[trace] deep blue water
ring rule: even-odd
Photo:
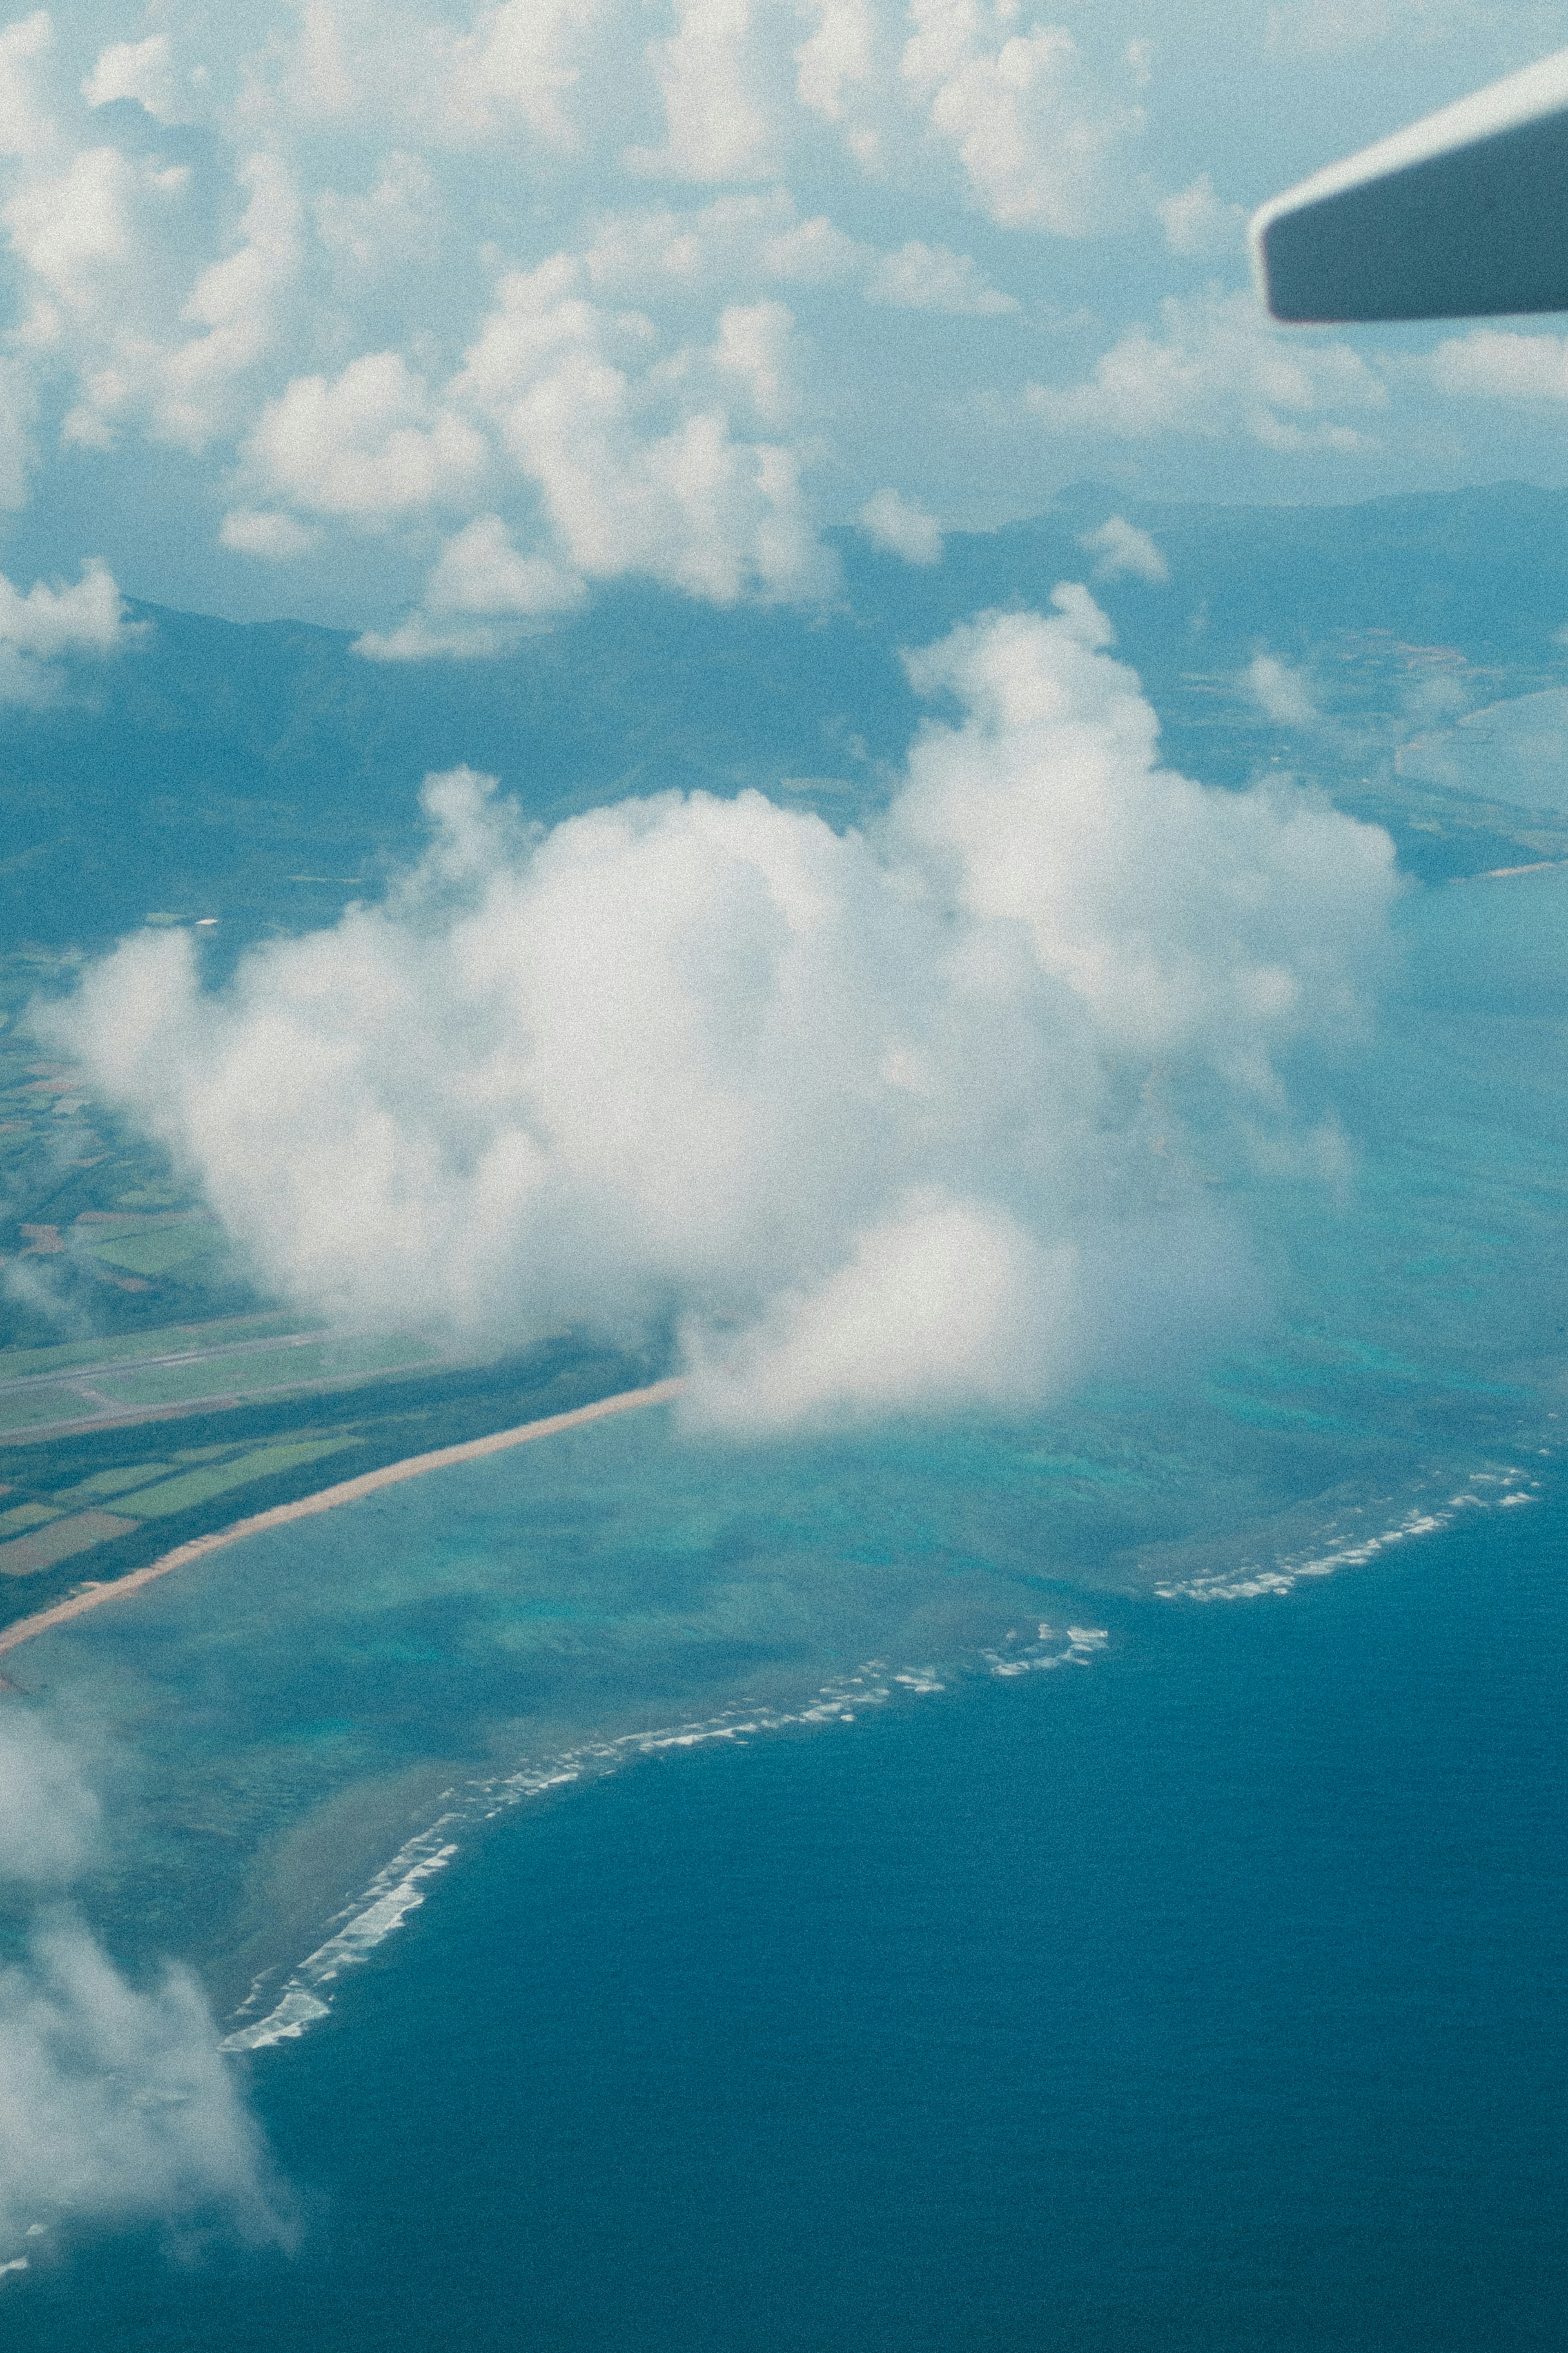
[[[107,2238],[8,2289],[11,2339],[44,2352],[209,2353],[816,2353],[846,2346],[911,2353],[1466,2353],[1567,2343],[1568,1782],[1561,1729],[1568,1654],[1568,1507],[1552,1502],[1485,1517],[1277,1601],[1123,1609],[1114,1647],[1088,1669],[971,1688],[843,1727],[637,1766],[503,1821],[340,1994],[320,2030],[253,2062],[255,2097],[307,2217],[295,2256],[171,2258],[154,2239]]]

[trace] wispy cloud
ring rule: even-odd
[[[143,1984],[124,1976],[65,1903],[66,1889],[93,1858],[102,1834],[99,1804],[72,1750],[13,1697],[0,1695],[0,1881],[38,1904],[26,1958],[0,1970],[0,2274],[14,2275],[53,2251],[60,2237],[91,2227],[155,2222],[184,2234],[202,2227],[236,2232],[253,2242],[289,2244],[295,2232],[291,2201],[279,2185],[232,2065],[217,2052],[218,2033],[205,1998],[189,1971],[168,1968]]]

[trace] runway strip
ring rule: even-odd
[[[110,1601],[132,1595],[156,1578],[245,1538],[329,1510],[435,1470],[474,1461],[613,1415],[667,1401],[683,1391],[685,1379],[673,1377],[510,1430],[386,1465],[293,1502],[275,1507],[191,1540],[121,1579],[90,1585],[68,1599],[0,1630],[0,1655],[10,1651],[35,1636]]]

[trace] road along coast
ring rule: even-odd
[[[118,1580],[90,1585],[66,1599],[0,1630],[0,1656],[48,1630],[109,1602],[133,1595],[155,1579],[249,1536],[338,1507],[395,1484],[445,1467],[468,1462],[620,1413],[664,1402],[680,1394],[687,1383],[679,1376],[506,1430],[397,1461],[234,1523],[187,1542]]]

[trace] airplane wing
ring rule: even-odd
[[[1568,49],[1456,103],[1311,177],[1263,206],[1253,218],[1249,234],[1260,290],[1274,318],[1294,322],[1349,322],[1539,312],[1568,309]]]

